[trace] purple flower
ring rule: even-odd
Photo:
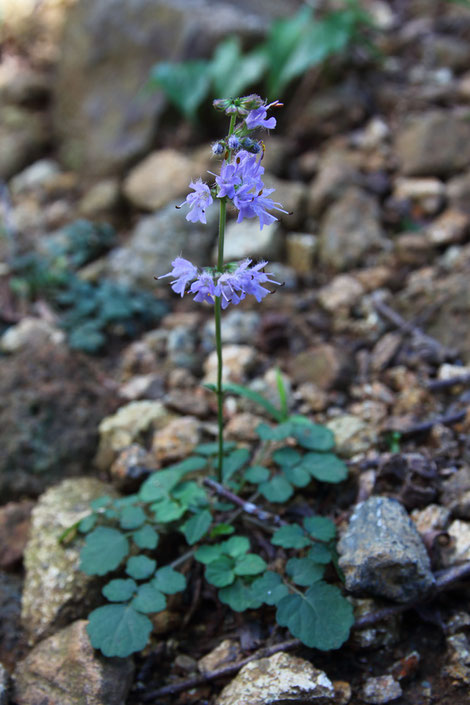
[[[213,200],[209,187],[199,179],[195,182],[191,182],[190,186],[194,191],[194,193],[190,193],[179,207],[186,205],[190,205],[190,209],[185,219],[193,223],[200,222],[206,225],[206,217],[205,212],[206,208],[212,204]]]
[[[196,280],[192,284],[190,288],[190,293],[197,293],[193,300],[197,302],[201,302],[205,301],[209,303],[213,304],[216,296],[220,296],[220,291],[219,286],[214,283],[213,277],[209,272],[203,271]]]
[[[217,196],[220,198],[227,196],[228,198],[233,199],[235,192],[235,186],[240,185],[241,183],[241,177],[238,172],[237,166],[234,164],[222,164],[220,176],[216,176],[216,182],[219,188]]]
[[[262,188],[257,192],[253,193],[252,187],[248,184],[240,189],[235,195],[233,202],[239,211],[237,222],[240,223],[246,218],[258,217],[261,231],[265,225],[270,225],[278,219],[268,211],[268,209],[288,213],[280,203],[272,201],[268,196],[276,189],[266,189]]]
[[[238,149],[240,145],[240,141],[238,137],[237,136],[232,134],[233,135],[230,135],[227,141],[228,146],[230,150],[236,150]]]
[[[262,106],[250,111],[245,120],[246,125],[249,130],[252,130],[258,127],[263,127],[267,129],[273,129],[276,125],[276,119],[273,117],[266,119],[267,115],[267,111],[270,107],[281,105],[277,100],[267,105]]]
[[[169,273],[158,277],[159,279],[171,276],[176,277],[171,283],[171,288],[183,298],[187,284],[197,276],[197,267],[187,260],[181,257],[178,257],[172,261],[173,270]]]

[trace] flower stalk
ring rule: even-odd
[[[248,295],[253,295],[259,303],[271,291],[262,285],[266,283],[279,284],[270,273],[264,271],[266,260],[253,265],[249,258],[237,263],[224,264],[224,244],[227,210],[227,203],[231,202],[238,212],[238,224],[247,218],[259,217],[260,229],[278,220],[271,211],[287,212],[281,204],[271,200],[270,196],[274,189],[266,189],[262,180],[265,168],[260,164],[264,153],[264,145],[252,135],[257,129],[273,129],[276,125],[276,118],[267,116],[267,110],[281,105],[277,100],[267,105],[259,96],[253,95],[239,98],[214,101],[214,107],[230,115],[228,136],[212,145],[213,156],[224,156],[219,175],[213,174],[216,183],[210,187],[200,179],[190,184],[192,191],[180,206],[190,206],[186,217],[187,221],[206,223],[206,209],[212,205],[215,199],[219,200],[219,223],[217,257],[217,267],[207,267],[200,270],[188,260],[178,256],[172,263],[174,269],[163,277],[173,276],[172,289],[183,297],[186,292],[193,294],[195,302],[206,302],[214,305],[215,337],[217,360],[217,372],[216,383],[218,434],[217,475],[219,483],[223,483],[223,364],[221,322],[221,312],[230,304],[237,305]]]

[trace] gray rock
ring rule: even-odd
[[[276,222],[266,226],[261,231],[258,218],[243,220],[240,224],[235,221],[230,221],[227,225],[225,234],[224,249],[225,262],[241,260],[248,257],[256,260],[265,259],[272,261],[280,256],[282,247],[281,231],[278,223]],[[213,261],[216,261],[217,255],[216,249],[213,250]]]
[[[382,676],[368,678],[362,690],[361,697],[366,703],[373,705],[381,705],[397,699],[402,696],[402,690],[400,684],[390,675],[386,675]]]
[[[281,705],[281,703],[315,703],[319,705],[326,705],[335,701],[335,691],[331,682],[324,672],[317,669],[309,662],[285,653],[281,652],[270,657],[253,661],[244,666],[235,678],[224,689],[217,700],[215,705],[239,705],[243,703],[247,705]]]
[[[318,239],[315,235],[308,233],[302,233],[289,233],[286,238],[287,263],[293,268],[297,274],[308,275],[313,273],[314,260],[318,247]]]
[[[274,188],[275,190],[270,197],[274,202],[281,203],[283,208],[287,213],[273,211],[273,214],[287,227],[291,229],[300,227],[304,219],[304,208],[306,200],[307,188],[302,182],[282,180],[267,172],[263,180],[267,188]]]
[[[368,254],[386,249],[387,245],[380,223],[380,215],[378,205],[375,199],[357,187],[349,187],[335,204],[328,209],[322,222],[320,230],[319,253],[319,260],[321,265],[330,267],[338,271],[364,264],[364,258]]]
[[[351,151],[332,146],[327,150],[321,159],[317,176],[312,182],[309,191],[307,209],[309,215],[316,217],[322,213],[326,207],[330,205],[341,196],[348,187],[360,183],[360,174],[354,162],[354,157]]]
[[[342,414],[327,422],[326,426],[334,433],[335,437],[336,449],[339,455],[346,457],[352,457],[357,454],[366,452],[370,448],[376,446],[378,440],[378,436],[376,431],[370,422],[366,422],[360,418],[352,414]]]
[[[168,358],[167,363],[169,368],[180,367],[191,370],[197,368],[198,364],[198,357],[196,353],[197,347],[197,337],[194,330],[184,325],[179,325],[169,331],[167,341],[167,352]]]
[[[30,538],[24,553],[25,579],[22,602],[22,619],[24,627],[33,643],[46,636],[54,629],[63,626],[72,619],[83,617],[95,606],[99,593],[98,579],[79,571],[79,554],[81,546],[79,541],[66,545],[59,543],[59,538],[64,531],[89,513],[90,501],[106,494],[116,497],[116,492],[112,487],[92,478],[74,478],[51,488],[41,496],[32,514]]]
[[[2,147],[0,154],[0,178],[7,179],[11,177],[26,166],[28,162],[37,158],[48,142],[48,136],[44,116],[39,113],[12,106],[3,106],[0,110],[0,143]]]
[[[8,328],[6,332],[0,337],[0,351],[7,353],[13,353],[21,349],[29,349],[32,355],[37,348],[50,343],[57,345],[64,343],[65,339],[65,335],[63,331],[55,327],[45,319],[35,318],[27,316],[17,324]]]
[[[222,342],[229,344],[237,344],[251,343],[259,329],[260,321],[260,314],[255,311],[249,311],[235,309],[228,311],[224,316],[222,328]],[[209,320],[205,326],[203,332],[204,340],[203,342],[205,350],[212,350],[215,346],[215,321]]]
[[[10,182],[11,191],[15,195],[30,191],[37,191],[54,179],[61,172],[58,163],[50,159],[42,159],[37,161],[13,177]]]
[[[93,218],[113,210],[119,202],[119,183],[117,179],[110,178],[98,181],[85,195],[81,200],[78,207],[79,214],[87,218]]]
[[[5,667],[9,669],[13,668],[18,660],[24,655],[25,647],[25,643],[24,634],[21,627],[21,602],[22,580],[17,575],[5,573],[0,570],[0,661]]]
[[[14,697],[16,705],[85,705],[123,705],[132,684],[133,667],[131,659],[109,659],[97,655],[90,643],[86,630],[87,621],[83,620],[74,623],[38,644],[23,661],[19,663],[14,674]]]
[[[468,110],[461,114],[443,110],[433,110],[428,112],[413,116],[399,129],[396,139],[396,151],[401,164],[402,173],[407,176],[445,176],[462,169],[470,164],[470,123]]]
[[[154,291],[156,285],[169,288],[169,279],[163,279],[156,282],[153,278],[171,272],[171,263],[177,256],[182,256],[197,265],[209,266],[211,260],[210,255],[212,243],[216,235],[218,224],[218,212],[216,208],[207,210],[207,225],[188,222],[182,212],[175,209],[176,202],[153,215],[144,217],[139,221],[126,246],[114,249],[109,255],[106,265],[107,275],[130,286],[137,285]]]
[[[461,519],[470,520],[470,467],[466,465],[458,470],[442,483],[442,488],[441,501],[452,513],[454,517]]]
[[[203,163],[203,159],[192,159],[173,149],[163,149],[152,153],[130,171],[123,184],[123,193],[132,204],[141,209],[151,211],[156,211],[175,199],[185,196],[190,191],[189,182],[200,177],[205,181],[208,179],[206,172],[209,163],[210,149],[207,150],[207,164]]]
[[[386,597],[399,602],[405,602],[415,599],[424,594],[434,585],[434,578],[430,568],[430,560],[423,543],[413,523],[400,503],[387,497],[372,497],[356,507],[351,517],[349,525],[338,545],[338,549],[340,556],[339,563],[345,575],[347,589],[353,592],[367,592],[374,595]]]
[[[7,671],[0,662],[0,705],[8,705],[9,701],[10,679],[9,675]]]
[[[159,61],[177,61],[208,56],[221,38],[234,33],[244,39],[257,37],[265,31],[274,16],[289,15],[295,5],[292,1],[264,0],[238,2],[205,0],[103,0],[79,0],[68,11],[57,69],[53,107],[53,121],[62,141],[61,157],[67,166],[101,174],[109,174],[143,154],[150,147],[165,100],[161,91],[149,92],[141,90],[148,80],[150,68]]]

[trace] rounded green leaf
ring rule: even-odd
[[[233,584],[219,590],[218,595],[220,600],[236,612],[241,612],[250,609],[255,609],[261,606],[263,600],[256,594],[255,594],[250,586],[244,583],[242,579],[238,578]]]
[[[259,437],[263,440],[271,440],[276,441],[283,440],[288,437],[292,435],[292,423],[288,421],[272,427],[267,424],[263,423],[257,426],[256,431]]]
[[[146,515],[142,508],[137,506],[128,506],[124,507],[120,513],[120,524],[121,528],[127,530],[136,529],[144,523],[146,519]]]
[[[151,622],[148,618],[134,610],[130,605],[116,604],[99,607],[90,613],[87,630],[92,646],[101,650],[106,657],[126,657],[135,652],[141,651],[146,645],[153,627]]]
[[[326,544],[315,542],[311,548],[308,553],[308,557],[314,562],[317,563],[328,564],[332,559],[332,553],[329,547]]]
[[[154,512],[156,522],[165,523],[169,523],[178,520],[183,516],[187,509],[186,507],[178,502],[168,499],[163,500],[151,505],[151,508]]]
[[[90,506],[94,511],[98,511],[108,506],[112,503],[113,500],[109,496],[105,495],[93,500],[90,502]]]
[[[334,522],[326,517],[316,516],[308,517],[303,520],[303,525],[305,529],[310,535],[319,540],[327,542],[335,538],[336,532],[336,526]]]
[[[284,526],[276,530],[271,539],[271,544],[287,548],[300,549],[311,545],[312,541],[305,534],[301,526],[297,524]]]
[[[290,467],[294,466],[299,463],[302,457],[298,451],[293,448],[286,446],[275,451],[272,456],[274,461],[279,465],[283,467]]]
[[[88,575],[104,575],[109,572],[115,570],[129,552],[129,544],[125,536],[118,530],[108,527],[98,527],[91,532],[87,537],[84,545],[80,553],[80,569]]]
[[[311,477],[307,471],[300,466],[295,466],[291,467],[285,466],[283,470],[284,475],[289,482],[296,487],[306,487],[311,481]]]
[[[182,525],[181,529],[189,545],[193,545],[199,541],[208,531],[212,522],[212,514],[208,509],[203,511],[199,512],[193,516],[186,522]]]
[[[160,612],[166,608],[166,598],[154,585],[152,580],[152,583],[146,583],[140,586],[139,586],[137,594],[131,602],[131,606],[139,612],[150,613]]]
[[[258,488],[260,492],[269,502],[276,503],[282,503],[289,499],[294,493],[293,487],[292,486],[283,475],[277,475],[268,481],[260,484]]]
[[[223,549],[223,553],[228,555],[234,558],[236,558],[244,554],[248,551],[250,547],[250,543],[248,538],[244,536],[234,536],[220,544],[221,548]]]
[[[160,591],[167,594],[174,594],[183,591],[186,587],[186,579],[184,575],[179,572],[174,570],[171,566],[165,566],[156,571],[155,576],[152,581],[152,584]]]
[[[270,473],[268,469],[259,465],[255,465],[248,468],[247,469],[244,474],[244,479],[249,482],[253,484],[258,484],[262,482],[266,482],[270,477]]]
[[[287,573],[295,584],[305,587],[309,587],[315,582],[322,579],[325,569],[325,564],[314,563],[310,558],[291,558],[286,565],[286,571]]]
[[[234,565],[233,560],[226,556],[223,556],[209,563],[206,567],[205,572],[205,576],[208,582],[219,588],[228,586],[235,580],[235,574],[233,568]]]
[[[302,468],[309,472],[311,476],[318,480],[323,482],[336,483],[340,482],[346,479],[348,472],[346,464],[339,458],[335,455],[330,453],[321,453],[309,452],[304,457],[301,464]]]
[[[251,586],[253,593],[266,604],[271,605],[275,605],[284,597],[290,593],[287,587],[283,582],[279,574],[272,571],[266,571],[264,575],[254,581]]]
[[[206,565],[217,559],[221,557],[223,553],[223,545],[221,544],[211,546],[209,545],[204,545],[199,547],[196,551],[194,555],[197,560],[202,563]]]
[[[136,544],[139,548],[146,549],[154,549],[157,547],[159,539],[158,533],[149,525],[145,523],[139,530],[135,531],[133,535],[133,539]]]
[[[302,597],[298,594],[285,596],[279,603],[277,607],[276,619],[279,624],[288,628],[293,636],[300,639],[306,646],[326,651],[339,648],[347,639],[354,621],[354,616],[352,606],[342,595],[338,588],[321,581],[313,584]]]
[[[314,451],[328,451],[334,448],[335,442],[334,434],[324,426],[307,422],[297,422],[293,424],[292,435],[303,448]]]
[[[235,568],[234,570],[236,575],[241,576],[248,575],[256,575],[264,571],[267,566],[265,561],[258,554],[249,553],[242,556],[236,560]]]
[[[105,585],[102,590],[103,595],[111,602],[124,602],[130,599],[134,594],[137,589],[137,585],[133,579],[114,579]]]
[[[87,533],[93,529],[96,523],[97,519],[97,514],[90,514],[81,520],[78,525],[78,529],[80,533]]]
[[[154,571],[156,567],[156,561],[145,556],[133,556],[127,561],[126,568],[126,573],[136,580],[140,580],[148,578]]]

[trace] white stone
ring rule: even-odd
[[[21,349],[28,348],[33,349],[45,344],[50,343],[58,345],[64,342],[65,338],[64,332],[58,329],[45,320],[31,317],[25,317],[17,324],[9,328],[0,339],[0,350],[5,353],[13,353]]]
[[[240,223],[233,221],[229,222],[226,228],[224,246],[225,262],[236,261],[249,257],[256,260],[261,259],[273,260],[279,257],[281,253],[281,234],[278,222],[265,226],[260,230],[259,220],[255,218],[256,219],[244,220]],[[213,250],[213,260],[216,261],[217,257],[217,249]]]

